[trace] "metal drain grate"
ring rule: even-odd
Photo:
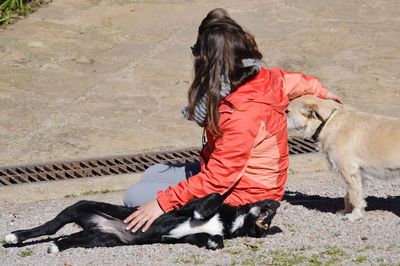
[[[64,162],[35,165],[20,166],[0,168],[0,186],[6,186],[18,184],[46,181],[74,179],[79,178],[101,176],[121,174],[142,172],[153,164],[160,163],[168,164],[193,162],[198,160],[200,149],[187,149],[189,150],[174,151],[158,153],[137,154],[135,155],[106,158],[90,159],[79,161]],[[316,152],[316,144],[311,141],[298,138],[289,138],[289,154],[300,154]]]
[[[289,154],[300,154],[317,152],[318,151],[317,149],[318,147],[316,143],[311,140],[299,138],[297,137],[292,137],[291,139],[290,137],[288,141],[289,145]]]

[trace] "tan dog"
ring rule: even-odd
[[[363,197],[362,188],[364,179],[376,179],[387,180],[400,177],[400,119],[392,118],[365,113],[352,108],[346,107],[332,100],[323,100],[313,96],[303,96],[291,101],[287,110],[288,128],[301,130],[306,138],[310,138],[319,142],[320,150],[326,153],[334,169],[342,175],[346,184],[345,207],[343,212],[349,220],[356,220],[362,217],[366,202]]]

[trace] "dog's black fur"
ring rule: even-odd
[[[75,223],[82,227],[83,231],[62,237],[54,241],[53,245],[49,247],[49,252],[56,252],[75,247],[83,247],[87,248],[98,247],[108,247],[122,245],[133,245],[157,243],[188,243],[211,249],[223,248],[223,238],[232,238],[241,236],[262,237],[266,235],[278,207],[279,203],[273,200],[266,200],[235,207],[223,203],[224,199],[221,195],[214,193],[201,198],[193,200],[181,208],[162,215],[154,222],[146,232],[139,230],[135,233],[125,230],[126,225],[122,221],[138,208],[133,208],[92,201],[81,201],[63,210],[52,220],[42,225],[32,229],[15,231],[6,236],[6,241],[10,244],[16,244],[35,237],[54,234],[67,223]]]

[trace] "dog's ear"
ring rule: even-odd
[[[217,193],[212,193],[203,197],[192,200],[185,205],[181,207],[178,211],[180,214],[189,217],[191,217],[197,220],[206,220],[216,213],[223,204],[224,200],[223,196]]]
[[[304,116],[309,119],[312,119],[310,118],[321,120],[321,116],[319,114],[319,107],[317,104],[313,103],[309,104],[304,104],[304,106],[300,109],[300,113]]]
[[[206,220],[208,219],[216,213],[223,204],[224,200],[223,196],[217,193],[212,193],[207,196],[202,198],[204,199],[197,207],[194,212],[193,217],[194,219],[201,220]]]

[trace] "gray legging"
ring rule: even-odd
[[[167,189],[169,186],[173,186],[177,184],[181,181],[185,180],[192,176],[196,174],[200,171],[200,165],[198,161],[194,163],[165,165],[163,164],[157,164],[150,167],[145,171],[140,181],[130,186],[128,190],[124,196],[124,204],[130,207],[139,206],[153,199],[155,199],[158,191]]]

